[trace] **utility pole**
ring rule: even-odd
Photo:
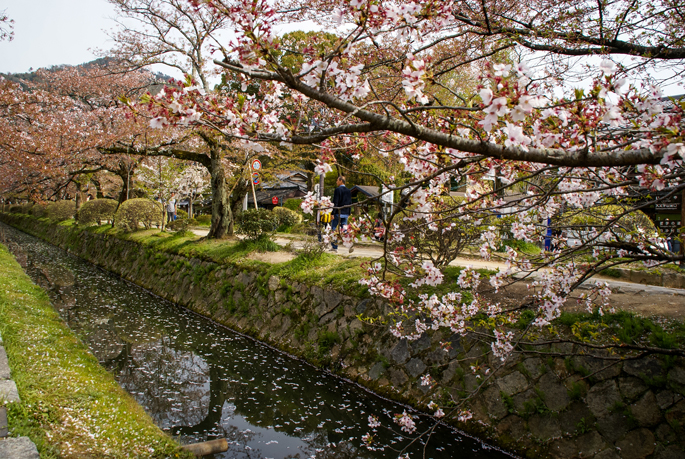
[[[680,226],[679,230],[680,234],[680,256],[685,258],[685,190],[681,191],[680,204]],[[685,259],[681,258],[680,261],[680,267],[685,266]]]

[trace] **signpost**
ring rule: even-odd
[[[279,198],[277,196],[273,196],[272,199],[272,204],[274,205],[278,205],[279,203]]]
[[[250,170],[252,171],[252,175],[251,184],[254,202],[255,209],[258,209],[258,205],[256,197],[255,186],[256,185],[260,184],[260,177],[257,171],[261,169],[261,163],[258,159],[254,159],[250,164]]]

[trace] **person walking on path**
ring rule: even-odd
[[[345,186],[346,180],[344,176],[339,176],[336,182],[336,187],[332,201],[334,206],[333,210],[332,231],[333,233],[340,226],[341,231],[347,223],[351,210],[351,205],[352,203],[350,190]],[[331,241],[332,251],[337,253],[337,244]]]
[[[175,192],[172,192],[169,200],[167,203],[167,214],[168,222],[173,222],[176,218],[176,205]]]

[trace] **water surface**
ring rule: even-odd
[[[26,270],[36,283],[45,287],[64,320],[88,345],[100,362],[147,411],[161,428],[177,436],[183,444],[223,437],[228,438],[230,449],[215,458],[396,458],[405,447],[413,457],[440,458],[502,458],[507,456],[445,426],[438,426],[427,441],[424,437],[412,443],[392,422],[393,415],[408,409],[367,392],[356,385],[318,370],[309,365],[194,314],[40,240],[2,224],[7,241],[26,255]],[[377,415],[383,426],[374,432],[366,425],[370,414]],[[373,432],[376,450],[368,450],[360,437]],[[433,426],[428,417],[417,416],[418,432]]]

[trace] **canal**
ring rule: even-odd
[[[374,395],[357,385],[336,377],[188,311],[42,241],[0,223],[7,244],[35,282],[47,290],[54,305],[66,322],[90,348],[99,361],[153,418],[159,427],[175,436],[184,444],[224,437],[228,439],[230,451],[214,456],[218,458],[396,458],[402,450],[417,458],[502,458],[510,456],[439,424],[431,434],[416,440],[405,435],[392,421],[394,415],[410,409]],[[413,411],[416,416],[417,432],[425,431],[434,425],[431,419]],[[376,415],[383,425],[374,432],[368,426],[369,415]],[[361,437],[368,433],[374,433],[374,450],[367,449]]]

